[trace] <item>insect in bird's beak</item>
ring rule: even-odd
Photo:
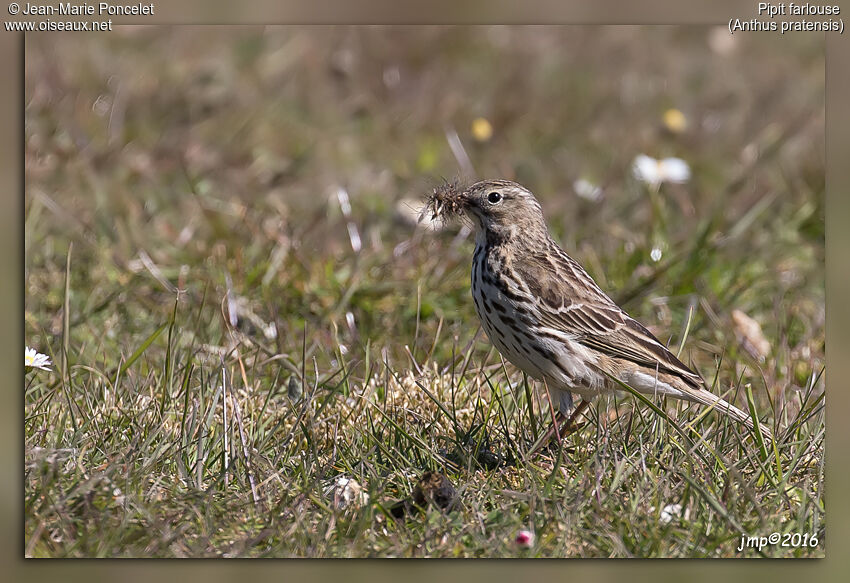
[[[443,203],[439,201],[435,201],[433,205],[433,210],[431,220],[436,220],[440,215],[442,211],[443,205]]]
[[[427,206],[431,211],[432,216],[430,220],[441,219],[449,219],[462,213],[464,205],[466,201],[466,191],[460,189],[457,183],[446,183],[433,189],[432,194],[428,197]]]

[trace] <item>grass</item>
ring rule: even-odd
[[[768,36],[738,36],[732,57],[710,48],[711,29],[698,27],[432,28],[198,28],[128,28],[112,35],[26,39],[26,344],[52,356],[54,371],[28,371],[24,391],[25,500],[24,543],[26,556],[294,556],[817,557],[825,553],[824,436],[823,41],[812,36],[776,43]],[[537,192],[556,236],[614,298],[701,371],[718,392],[775,428],[775,444],[697,406],[636,398],[628,389],[593,402],[584,428],[538,456],[526,455],[548,421],[548,405],[532,382],[500,359],[480,330],[469,297],[470,236],[456,227],[437,233],[414,228],[402,218],[404,207],[465,164],[448,143],[455,132],[478,175],[518,179]],[[458,490],[459,506],[447,514],[433,507],[395,519],[391,510],[428,470],[445,472]],[[636,154],[685,157],[694,172],[689,184],[648,189],[629,176],[629,165]],[[767,536],[772,532],[814,534],[816,545],[738,550],[742,535]],[[368,495],[342,508],[334,488],[339,477],[353,478]],[[680,134],[663,129],[662,114],[672,106],[685,112],[690,126]],[[604,187],[601,201],[573,195],[571,183],[581,176]],[[496,133],[479,143],[468,128],[477,116],[490,120]],[[731,315],[736,309],[758,322],[769,350]],[[519,548],[513,541],[521,528],[537,534],[533,548]]]

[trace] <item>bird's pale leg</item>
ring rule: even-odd
[[[554,438],[555,436],[560,443],[561,436],[560,438],[559,426],[564,420],[564,416],[560,411],[556,414],[553,414],[553,420],[551,425],[543,435],[532,447],[529,451],[528,455],[530,456],[539,452],[541,448]]]
[[[541,448],[551,440],[555,436],[560,444],[561,438],[559,428],[564,419],[564,415],[560,410],[556,413],[545,377],[543,381],[546,391],[546,396],[549,403],[549,410],[552,417],[552,424],[543,435],[533,446],[528,455],[536,454]]]
[[[583,413],[589,404],[589,400],[582,400],[573,411],[571,415],[567,418],[559,411],[557,415],[553,415],[553,424],[546,432],[541,439],[537,441],[529,452],[529,456],[536,454],[546,444],[555,436],[557,439],[556,443],[560,443],[563,437],[565,437],[579,429],[576,422]]]
[[[545,434],[550,440],[551,436],[550,434],[553,429],[555,434],[560,442],[559,425],[559,419],[563,419],[563,414],[559,407],[557,414],[555,414],[555,410],[551,394],[547,382],[544,376],[543,382],[546,392],[547,399],[549,402],[549,410],[552,417],[552,427]]]
[[[579,429],[576,422],[583,413],[591,401],[583,399],[576,407],[570,416],[560,428],[559,435],[566,436],[574,432]]]

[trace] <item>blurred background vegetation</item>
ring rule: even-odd
[[[258,420],[297,384],[314,385],[346,399],[369,384],[381,363],[394,372],[429,368],[446,373],[461,354],[472,354],[474,362],[498,362],[478,327],[469,296],[470,236],[456,224],[433,232],[415,225],[416,204],[442,179],[507,178],[523,183],[539,197],[554,235],[609,293],[662,339],[676,346],[693,313],[684,354],[710,379],[718,369],[721,388],[751,383],[763,410],[771,410],[781,427],[800,412],[801,394],[821,386],[824,355],[824,45],[821,35],[729,35],[723,27],[552,26],[516,27],[130,27],[105,35],[27,34],[25,91],[26,229],[26,343],[53,358],[56,371],[27,380],[27,452],[84,447],[86,426],[91,449],[122,441],[101,427],[106,388],[127,392],[126,409],[142,406],[132,395],[146,394],[166,417],[165,391],[179,420],[198,369],[202,388],[225,357],[247,392],[266,399]],[[97,552],[97,546],[69,548],[41,532],[58,519],[33,478],[27,482],[29,551],[44,554]],[[687,183],[649,186],[634,178],[631,163],[640,154],[685,159],[693,174]],[[406,399],[428,401],[414,386]],[[181,554],[214,552],[208,544]],[[162,477],[178,469],[161,466]]]

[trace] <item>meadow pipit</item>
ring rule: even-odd
[[[679,398],[709,406],[753,429],[753,422],[749,415],[707,390],[703,378],[679,360],[641,324],[632,318],[609,298],[579,264],[564,252],[549,234],[541,206],[529,190],[514,182],[488,179],[464,189],[449,185],[435,189],[428,206],[436,217],[466,216],[476,227],[476,243],[472,264],[472,293],[477,314],[490,340],[505,358],[534,379],[542,380],[558,413],[545,437],[559,436],[574,426],[573,421],[594,396],[621,388],[619,381],[644,394]],[[581,395],[582,401],[571,418],[566,417],[573,407],[572,392]],[[770,439],[771,431],[760,423],[761,432]]]

